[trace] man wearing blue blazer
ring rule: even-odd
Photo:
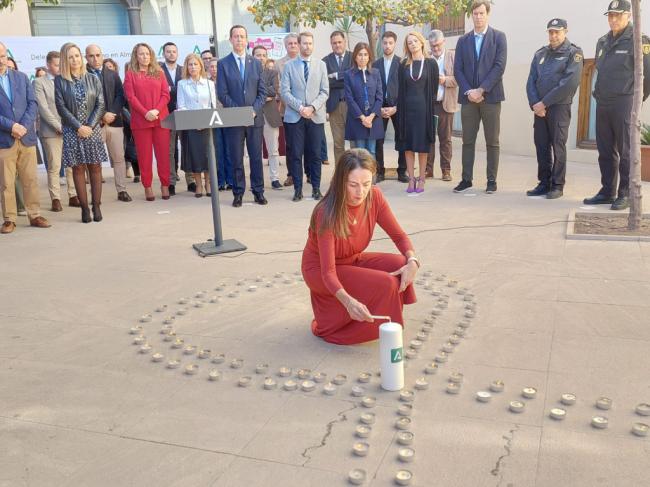
[[[286,107],[284,117],[289,150],[287,158],[294,185],[294,202],[302,200],[302,160],[304,155],[305,165],[308,170],[312,186],[312,197],[316,200],[320,200],[322,196],[320,189],[321,171],[322,164],[321,145],[325,137],[324,126],[326,119],[326,105],[329,95],[329,85],[327,67],[323,61],[313,57],[313,33],[303,31],[299,36],[300,56],[286,63],[281,80],[281,97]]]
[[[246,53],[247,41],[247,32],[244,26],[236,25],[230,28],[230,41],[234,51],[218,62],[217,89],[218,97],[225,108],[251,106],[255,113],[254,125],[250,127],[234,127],[226,128],[224,133],[234,173],[233,196],[233,207],[241,207],[246,185],[243,161],[244,153],[244,143],[246,143],[250,164],[250,182],[255,202],[264,206],[268,203],[264,195],[262,148],[264,117],[262,112],[266,96],[261,63],[256,59]]]
[[[507,57],[507,44],[505,34],[487,25],[492,3],[488,0],[474,0],[471,6],[474,29],[460,38],[457,43],[454,67],[454,74],[459,87],[459,103],[461,103],[461,115],[463,134],[462,161],[462,179],[453,192],[464,192],[472,187],[476,140],[480,124],[483,123],[487,152],[487,182],[486,193],[491,194],[497,192],[497,176],[499,161],[499,142],[501,102],[505,100],[503,81]]]
[[[23,189],[25,204],[31,227],[46,228],[50,226],[49,222],[40,215],[40,203],[36,168],[37,162],[35,121],[38,109],[32,85],[25,74],[8,68],[7,46],[0,42],[0,196],[4,222],[0,230],[2,234],[10,234],[16,229],[17,209],[15,190],[15,179],[18,174]]]

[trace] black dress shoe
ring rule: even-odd
[[[563,195],[563,190],[560,188],[555,188],[546,194],[546,198],[549,199],[557,199],[562,197]]]
[[[312,198],[317,201],[321,199],[323,195],[319,189],[315,189],[312,193]]]
[[[293,202],[298,202],[302,200],[303,198],[303,196],[302,191],[298,190],[299,191],[295,191],[294,196],[292,199]]]
[[[272,186],[273,189],[278,190],[282,190],[283,188],[282,183],[281,185],[280,181],[276,180],[277,181],[273,181],[271,186]]]
[[[260,205],[266,205],[269,203],[268,202],[264,196],[263,193],[254,193],[254,202]]]
[[[243,195],[235,195],[233,201],[232,206],[235,207],[241,207],[242,205]]]
[[[125,191],[123,191],[118,193],[118,200],[124,202],[130,202],[133,200],[132,199],[129,194]]]
[[[593,197],[589,198],[585,198],[583,201],[584,204],[589,205],[612,204],[615,202],[614,198],[600,193],[598,193]]]
[[[379,183],[385,180],[385,175],[382,173],[377,173],[376,176],[376,183]]]
[[[140,176],[134,176],[133,181],[135,183],[139,183],[141,181]]]
[[[224,185],[222,185],[218,187],[218,189],[221,193],[221,191],[225,191],[226,190],[226,186]]]
[[[472,188],[473,184],[469,181],[461,180],[460,182],[453,190],[454,193],[461,193],[468,190]]]
[[[486,189],[486,193],[488,194],[492,194],[497,192],[497,185],[496,181],[488,181],[487,184]]]
[[[617,211],[621,211],[629,208],[629,200],[627,196],[622,196],[617,198],[614,202],[611,207],[611,210]]]
[[[398,181],[404,183],[409,183],[409,177],[405,174],[401,174],[399,175],[398,176]]]
[[[225,189],[228,190],[228,191],[233,189],[232,185],[228,184],[227,183]]]
[[[547,185],[540,183],[539,183],[535,188],[526,192],[527,196],[543,196],[548,194],[549,193],[549,189]]]
[[[169,188],[169,194],[170,196],[174,196],[176,195],[175,190],[175,185],[169,185],[168,190]]]
[[[196,192],[196,183],[192,182],[188,184],[187,188],[188,192]]]

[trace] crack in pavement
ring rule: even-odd
[[[325,446],[329,437],[331,436],[333,428],[335,424],[340,423],[347,421],[347,413],[358,408],[360,406],[356,404],[352,407],[344,410],[337,413],[337,418],[331,421],[326,424],[326,431],[324,435],[321,439],[319,444],[307,447],[302,453],[301,456],[306,459],[302,466],[305,466],[312,458],[310,452],[321,448]]]
[[[495,467],[491,470],[491,474],[496,477],[498,477],[497,487],[501,486],[503,479],[503,472],[502,468],[504,464],[505,459],[511,455],[512,451],[512,444],[514,437],[515,432],[519,429],[519,425],[515,425],[515,427],[509,431],[509,435],[501,437],[506,441],[504,447],[505,453],[498,458],[496,462]]]

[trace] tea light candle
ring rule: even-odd
[[[195,353],[196,353],[197,347],[192,345],[188,345],[184,347],[183,352],[186,355],[191,355]]]
[[[431,270],[427,270],[422,274],[426,277],[431,277],[433,276],[433,272]]]
[[[412,444],[414,439],[414,435],[412,432],[408,431],[401,431],[397,433],[396,438],[397,443],[401,445],[407,445],[407,446]]]
[[[146,337],[143,335],[138,335],[140,336],[136,336],[133,340],[133,344],[137,345],[141,345],[145,343],[146,341]]]
[[[575,395],[570,393],[566,393],[561,395],[561,399],[560,400],[562,404],[567,405],[573,405],[575,404],[577,399]]]
[[[458,281],[456,280],[449,280],[447,285],[449,286],[447,287],[453,288],[457,287],[458,283]]]
[[[449,343],[456,345],[460,343],[461,341],[461,337],[455,334],[452,334],[448,339]]]
[[[362,406],[367,408],[371,408],[375,407],[376,403],[376,398],[371,396],[367,396],[363,398],[361,402]]]
[[[283,277],[283,273],[281,272],[276,272],[274,275],[275,278],[281,278]]]
[[[367,438],[369,437],[372,430],[370,426],[366,425],[357,425],[355,429],[355,435],[360,438]]]
[[[492,392],[496,392],[498,393],[503,391],[505,387],[505,385],[503,381],[499,380],[496,380],[491,383],[489,387]]]
[[[199,298],[199,299],[204,297],[207,292],[208,291],[199,291],[195,294],[195,298]]]
[[[441,275],[436,276],[436,281],[440,281],[441,282],[446,280],[447,276],[445,274],[441,274]]]
[[[156,306],[155,312],[160,313],[164,312],[167,308],[167,305],[162,305],[157,307]]]
[[[433,289],[433,287],[430,283],[426,283],[424,286],[425,291],[426,290],[430,290],[429,291]]]
[[[451,382],[447,384],[446,388],[446,392],[449,394],[456,394],[460,393],[461,385],[456,383]]]
[[[370,412],[365,412],[360,415],[360,419],[361,423],[368,425],[370,425],[374,424],[376,420],[376,416],[374,413]]]
[[[423,325],[420,329],[423,334],[429,335],[433,330],[434,329],[432,325]]]
[[[198,365],[194,364],[190,364],[186,366],[184,370],[185,374],[190,375],[194,375],[198,372],[199,368]]]
[[[204,306],[203,302],[199,301],[198,301],[194,303],[194,307],[197,308],[202,308]]]
[[[183,316],[187,314],[187,309],[183,308],[181,308],[177,310],[176,314],[180,316]]]
[[[333,395],[335,394],[337,390],[337,386],[331,382],[329,382],[323,386],[323,393],[327,395]]]
[[[414,458],[415,452],[412,448],[404,447],[398,449],[398,458],[401,462],[408,463],[412,462]]]
[[[220,371],[216,369],[213,369],[209,371],[208,376],[209,380],[212,381],[217,381],[221,379],[222,375]]]
[[[258,288],[256,285],[252,285],[248,287],[248,291],[251,292],[256,292]]]
[[[367,475],[365,470],[361,469],[354,469],[349,472],[348,477],[349,482],[354,485],[361,485],[365,482]]]
[[[332,382],[336,385],[340,385],[344,384],[347,380],[347,376],[343,374],[337,374],[332,380]]]
[[[269,281],[268,280],[265,284],[265,287],[268,288],[272,288],[273,286],[273,282]]]
[[[395,478],[395,482],[399,485],[403,486],[410,485],[411,482],[413,478],[413,474],[410,471],[406,470],[400,470],[396,473]]]
[[[419,340],[415,339],[410,341],[410,347],[416,350],[420,350],[422,348],[423,342]]]
[[[521,413],[524,411],[525,407],[525,403],[524,403],[520,401],[511,401],[509,405],[509,408],[511,412],[517,413]]]
[[[650,416],[650,404],[645,403],[641,403],[636,406],[635,410],[636,414],[640,415],[641,416]]]
[[[592,418],[591,424],[594,428],[601,429],[606,429],[608,426],[608,420],[606,417],[600,416],[596,416]]]
[[[238,386],[241,387],[249,387],[252,383],[252,377],[250,376],[242,376],[238,381]]]
[[[471,322],[468,320],[462,320],[458,322],[457,326],[460,328],[466,329],[470,327],[471,326]]]
[[[152,316],[149,314],[145,314],[147,315],[143,315],[140,319],[140,322],[145,323],[151,322],[152,320]]]
[[[419,390],[425,390],[429,388],[429,384],[427,380],[422,377],[415,380],[415,388]]]
[[[265,363],[259,363],[258,365],[257,363],[255,370],[257,374],[264,374],[268,371],[269,365]]]
[[[598,409],[603,410],[607,410],[611,409],[613,401],[610,398],[606,397],[602,397],[598,398],[595,404]]]
[[[462,383],[464,379],[464,375],[462,373],[458,372],[452,372],[449,377],[449,381],[453,383],[458,383],[458,384]]]
[[[559,420],[564,420],[566,416],[566,410],[561,408],[552,408],[550,411],[550,416],[552,419]]]
[[[461,337],[467,336],[466,335],[466,330],[463,328],[457,327],[454,331],[453,333],[458,336]]]
[[[243,286],[245,283],[245,279],[241,279],[237,281],[237,286]]]
[[[441,295],[441,291],[439,289],[435,289],[431,291],[431,295],[435,297],[437,297]]]
[[[464,316],[467,318],[474,318],[476,313],[473,311],[468,311],[470,310],[466,311],[465,310]]]
[[[416,280],[416,285],[417,285],[421,286],[425,284],[426,282],[425,280],[420,278]]]
[[[414,349],[409,348],[405,353],[405,357],[408,359],[412,359],[417,358],[418,355],[418,351]]]
[[[164,355],[160,353],[157,352],[153,354],[151,360],[154,362],[160,362],[164,359]]]
[[[293,380],[290,379],[286,381],[285,382],[283,386],[284,390],[289,391],[295,391],[297,388],[297,382]]]
[[[175,349],[177,349],[182,348],[182,347],[184,344],[184,339],[180,338],[176,338],[172,344],[171,347]]]
[[[170,332],[171,331],[173,331],[173,326],[169,324],[166,324],[162,326],[160,330],[160,334],[164,335]]]
[[[167,342],[168,342],[172,341],[176,339],[176,333],[175,331],[171,331],[164,335],[163,340]]]
[[[309,369],[302,368],[297,371],[297,376],[298,378],[303,380],[310,379],[312,375],[312,371]]]
[[[170,324],[174,323],[175,319],[175,317],[173,316],[169,316],[165,318],[163,322],[165,324]]]
[[[142,333],[143,329],[143,327],[138,325],[130,328],[130,334],[135,335]]]
[[[434,358],[434,360],[438,363],[443,363],[447,362],[448,358],[448,356],[446,352],[439,352]]]
[[[311,392],[315,389],[316,385],[314,381],[309,380],[305,380],[301,383],[301,387],[302,391],[307,392]]]
[[[182,298],[178,300],[178,304],[183,305],[184,305],[188,304],[189,300],[188,298]]]
[[[438,369],[438,365],[434,362],[428,364],[427,365],[424,370],[426,374],[432,375],[437,373]]]
[[[356,442],[353,446],[353,451],[354,455],[363,457],[367,456],[367,455],[369,451],[369,444],[365,442]]]
[[[444,310],[448,308],[448,303],[445,301],[441,301],[436,305],[437,309]]]
[[[403,402],[413,402],[414,398],[415,398],[415,394],[413,391],[407,390],[402,390],[400,393],[400,400]]]
[[[492,393],[485,391],[478,391],[476,394],[476,398],[478,402],[486,403],[491,401],[492,397]]]
[[[424,324],[431,325],[435,324],[435,319],[432,317],[428,317],[423,320]]]
[[[367,383],[371,380],[372,374],[369,372],[361,372],[358,376],[357,380],[361,383]]]
[[[277,383],[274,379],[270,377],[266,377],[263,383],[263,385],[264,389],[268,390],[272,390],[277,388]]]
[[[209,300],[209,301],[211,304],[215,304],[219,302],[220,301],[220,297],[216,296],[212,296]]]
[[[447,342],[449,343],[445,343],[441,348],[442,352],[447,353],[453,353],[455,349],[455,348],[454,344]]]
[[[216,355],[212,358],[212,363],[216,364],[220,364],[224,362],[225,360],[225,354],[221,353]]]
[[[464,288],[460,288],[457,290],[457,294],[459,295],[463,295],[466,294],[467,290]]]
[[[364,395],[365,394],[365,390],[363,387],[359,386],[353,386],[351,391],[351,395],[355,397],[360,397]]]
[[[649,425],[648,425],[644,423],[635,423],[632,428],[632,433],[637,436],[641,437],[645,437],[648,436],[649,429],[650,429]]]
[[[322,372],[318,372],[313,374],[313,378],[312,379],[317,383],[324,383],[327,378],[327,374]]]
[[[146,343],[139,348],[139,353],[143,354],[147,354],[151,352],[152,348],[152,346]]]
[[[225,288],[225,284],[220,284],[213,289],[218,292],[222,292]]]
[[[287,377],[291,375],[292,371],[292,369],[288,367],[280,367],[278,371],[278,375],[281,377]]]
[[[167,368],[171,369],[175,369],[179,367],[180,365],[180,361],[178,360],[171,360],[167,362]]]
[[[436,308],[431,311],[431,315],[434,316],[440,316],[442,314],[442,310]]]
[[[242,366],[243,368],[243,359],[233,359],[230,363],[230,367],[234,369],[240,369]]]
[[[535,388],[529,387],[525,387],[527,388],[522,389],[521,396],[527,399],[533,399],[535,398],[537,394],[537,390]]]
[[[473,301],[474,297],[474,296],[472,293],[466,292],[464,296],[464,301],[466,302]]]
[[[198,357],[201,359],[207,359],[209,358],[211,354],[211,350],[209,349],[201,349],[198,354]]]
[[[410,429],[412,422],[410,418],[408,417],[400,417],[402,418],[398,418],[395,422],[395,427],[399,430],[406,430]]]
[[[412,415],[413,407],[413,405],[409,404],[400,404],[397,411],[400,416],[408,417]]]
[[[428,340],[429,339],[429,335],[428,332],[419,331],[416,336],[418,341],[423,342]]]
[[[292,284],[293,282],[293,280],[289,278],[285,278],[283,282],[285,283],[283,284]]]
[[[259,282],[258,283],[264,282],[264,277],[262,276],[257,276],[255,280],[255,282]]]

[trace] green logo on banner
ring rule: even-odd
[[[391,363],[397,363],[402,362],[403,358],[403,348],[401,347],[399,348],[391,349]]]
[[[8,57],[14,58],[15,59],[12,53],[11,49],[7,49],[7,53]]]
[[[193,53],[201,55],[201,51],[198,45],[195,45],[194,50],[193,48]]]

